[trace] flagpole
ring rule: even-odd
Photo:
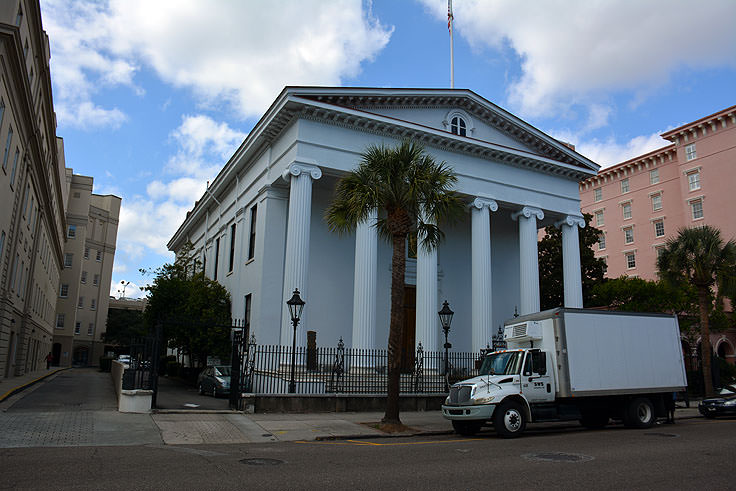
[[[450,76],[451,88],[454,88],[454,59],[453,36],[453,22],[454,18],[452,12],[452,0],[448,0],[448,26],[450,37]]]

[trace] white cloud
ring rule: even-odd
[[[736,3],[732,0],[713,0],[703,3],[694,3],[688,0],[624,0],[613,2],[571,2],[567,0],[549,0],[542,2],[521,2],[517,0],[468,0],[454,4],[455,30],[478,49],[488,47],[499,50],[508,45],[521,59],[521,76],[510,85],[509,101],[523,116],[547,116],[563,114],[574,104],[588,105],[600,100],[603,91],[630,90],[640,91],[633,97],[640,97],[644,86],[655,88],[665,84],[673,72],[684,67],[736,66],[736,32],[733,28],[733,20],[736,16]],[[447,2],[443,0],[422,0],[436,17],[446,19]],[[590,117],[601,122],[601,112]]]
[[[102,108],[93,101],[100,87],[127,86],[140,96],[144,91],[134,83],[135,75],[145,65],[153,68],[162,80],[175,86],[192,89],[203,105],[219,108],[224,102],[242,117],[261,115],[284,85],[338,85],[344,78],[357,75],[363,62],[372,60],[388,42],[392,29],[381,25],[371,14],[369,5],[357,0],[315,0],[217,3],[174,0],[109,0],[105,1],[83,0],[70,3],[65,0],[42,0],[44,26],[49,34],[52,52],[52,71],[57,109],[60,123],[84,127],[96,125],[117,126],[126,119],[119,108]]]
[[[576,151],[604,168],[614,165],[663,147],[671,143],[659,137],[662,131],[647,135],[641,135],[622,143],[617,141],[612,137],[604,140],[596,139],[588,140],[580,139],[579,135],[568,132],[561,132],[553,133],[554,137],[561,141],[570,142],[576,145]]]

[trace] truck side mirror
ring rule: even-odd
[[[533,362],[534,370],[540,375],[546,375],[547,370],[546,369],[546,352],[539,351],[533,354]]]

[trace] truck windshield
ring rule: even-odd
[[[520,373],[521,365],[523,358],[523,351],[514,351],[512,352],[499,352],[488,355],[484,360],[478,375],[512,375]]]

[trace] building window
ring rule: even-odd
[[[656,237],[662,237],[665,235],[664,226],[664,221],[662,220],[658,220],[654,222],[655,236]]]
[[[631,203],[624,203],[622,206],[623,214],[623,218],[626,219],[631,219],[632,217],[632,208]]]
[[[62,329],[64,328],[65,318],[65,314],[61,313],[57,315],[56,326],[57,329]]]
[[[233,271],[235,252],[236,230],[236,224],[232,224],[230,230],[230,246],[228,266],[228,271],[231,272]]]
[[[14,179],[16,174],[19,156],[20,152],[19,153],[19,149],[16,148],[13,160],[13,164],[11,172],[10,183],[11,189],[14,185]]]
[[[96,261],[100,262],[102,259],[102,251],[98,250],[96,252]]]
[[[7,165],[11,147],[12,143],[12,138],[13,132],[12,127],[11,127],[8,132],[5,149],[4,148],[4,153],[2,166],[3,170],[7,169]]]
[[[600,210],[595,212],[596,226],[601,227],[599,226],[604,226],[604,214],[603,210]]]
[[[87,335],[92,336],[94,333],[94,323],[89,323],[88,328]]]
[[[73,194],[73,198],[77,199],[81,197],[81,193],[79,192],[74,192]]]
[[[90,310],[96,310],[96,299],[92,298],[94,299],[91,299]]]
[[[84,302],[84,297],[82,296],[80,296],[78,300],[78,308],[83,308]]]
[[[3,255],[5,236],[6,238],[6,234],[3,230],[0,234],[0,258],[2,258],[2,253]]]
[[[99,274],[95,274],[93,278],[93,284],[94,286],[98,286],[99,284]]]
[[[693,220],[702,219],[704,216],[703,208],[701,199],[697,199],[690,202],[691,209],[692,215]]]
[[[22,20],[23,16],[23,12],[21,7],[19,6],[18,12],[16,18],[15,25],[18,27],[20,27]]]
[[[68,228],[67,238],[72,238],[72,239],[76,237],[76,225],[70,225]]]
[[[0,125],[1,127],[4,118],[5,106],[4,100],[0,97]],[[3,170],[7,169],[6,168],[5,161],[3,165]]]
[[[602,200],[602,188],[599,187],[594,189],[594,201],[597,202]]]
[[[84,259],[89,259],[89,255],[90,249],[87,247],[85,247],[84,252]]]
[[[659,194],[652,195],[651,199],[652,203],[652,209],[653,211],[657,211],[662,209],[662,198],[661,194],[657,193]]]
[[[687,174],[688,179],[689,191],[692,191],[700,189],[700,176],[699,171],[694,171]]]
[[[19,254],[16,254],[16,257],[14,261],[12,270],[11,271],[11,290],[15,291],[16,279],[17,269],[20,258]]]
[[[30,192],[30,184],[28,184],[24,195],[22,215],[24,219],[26,218],[27,214],[28,201]]]
[[[24,59],[27,58],[27,55],[29,48],[28,40],[26,38],[24,45],[24,50],[23,48],[24,55]]]
[[[606,248],[606,241],[605,234],[603,233],[601,233],[598,238],[598,249],[601,250],[605,250]]]
[[[215,242],[215,246],[214,255],[215,258],[214,269],[213,279],[217,282],[218,276],[219,258],[220,238],[217,238]]]
[[[66,253],[64,257],[64,268],[68,268],[72,267],[73,263],[73,254],[69,253]]]
[[[257,209],[257,204],[251,208],[250,219],[250,232],[249,237],[248,260],[249,260],[254,258],[255,248],[256,229]]]
[[[450,128],[452,133],[461,136],[466,136],[467,127],[466,123],[463,118],[457,116],[453,116],[451,120]]]
[[[663,246],[657,246],[656,248],[655,246],[656,256],[658,260],[661,257],[665,250],[665,247]]]
[[[67,284],[61,284],[60,289],[60,297],[63,298],[67,298],[68,296],[69,285]]]
[[[79,335],[81,330],[81,322],[76,322],[75,324],[75,328],[74,333],[75,335]]]
[[[81,283],[86,284],[87,279],[87,275],[88,275],[87,271],[82,271],[81,278]]]
[[[636,267],[636,257],[634,252],[629,252],[631,253],[626,253],[625,256],[627,267],[628,269],[632,269]]]
[[[252,303],[252,294],[245,295],[244,327],[245,331],[247,334],[250,330],[250,323]]]
[[[656,184],[660,182],[659,173],[659,169],[654,169],[649,172],[650,181],[650,185]]]
[[[685,147],[686,161],[689,161],[694,159],[697,158],[696,147],[695,143],[693,143],[686,146]]]
[[[633,227],[627,227],[623,229],[625,238],[625,244],[630,244],[634,242],[634,236]]]
[[[621,193],[628,193],[630,190],[629,179],[627,178],[621,180]]]

